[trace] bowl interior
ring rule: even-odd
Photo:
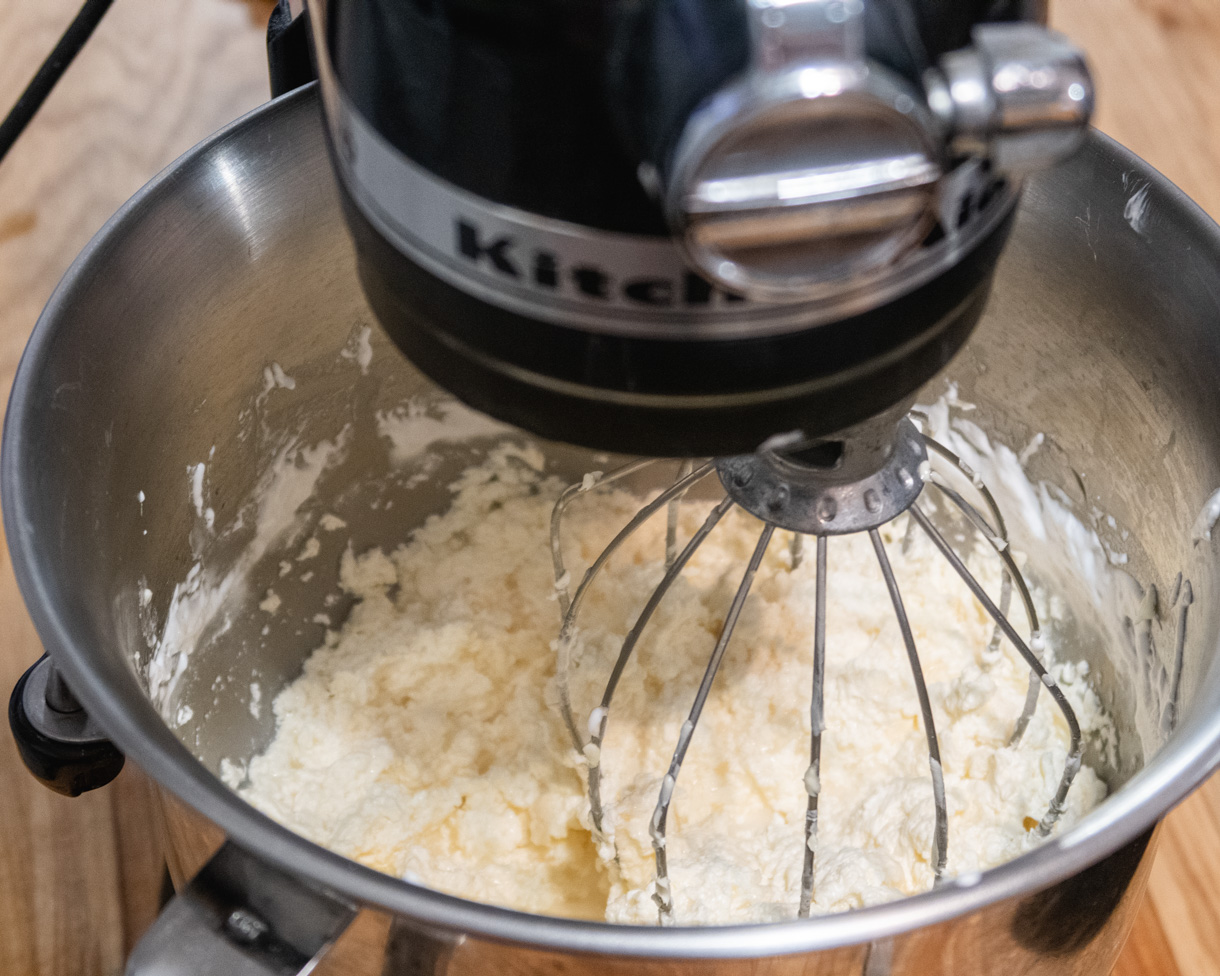
[[[49,305],[19,377],[5,445],[5,516],[34,614],[90,706],[124,712],[156,749],[172,735],[213,772],[262,750],[275,730],[271,709],[251,707],[252,685],[264,704],[294,678],[325,632],[319,606],[337,623],[350,605],[335,585],[342,551],[402,542],[423,519],[447,506],[452,478],[506,431],[462,410],[400,357],[382,336],[361,296],[331,177],[314,97],[295,97],[198,149],[133,201],[97,239]],[[1206,721],[1220,706],[1213,666],[1218,626],[1214,545],[1191,537],[1196,515],[1220,480],[1220,390],[1213,379],[1220,352],[1220,250],[1214,226],[1165,181],[1118,147],[1096,136],[1069,164],[1032,180],[978,334],[922,400],[935,400],[951,380],[975,408],[967,418],[1015,450],[1044,435],[1026,470],[1086,533],[1074,559],[1037,561],[1038,581],[1076,609],[1069,656],[1089,661],[1096,686],[1119,731],[1118,753],[1106,773],[1115,788],[1158,757],[1171,737],[1217,737]],[[544,445],[549,470],[572,480],[615,460],[561,445]],[[1017,500],[1008,512],[1018,546],[1040,546]],[[183,655],[153,660],[169,626]],[[282,603],[274,616],[257,609],[272,588]],[[309,538],[318,539],[318,555],[297,560]],[[331,532],[319,523],[328,513],[346,524]],[[1194,598],[1182,634],[1186,581]]]

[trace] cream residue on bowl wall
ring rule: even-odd
[[[1048,589],[1069,608],[1078,628],[1096,635],[1116,673],[1115,685],[1128,697],[1136,741],[1126,741],[1124,751],[1150,757],[1161,747],[1179,712],[1179,678],[1182,665],[1181,633],[1192,597],[1190,580],[1180,574],[1170,592],[1163,597],[1152,583],[1144,585],[1126,570],[1127,554],[1103,542],[1096,528],[1085,525],[1065,491],[1046,481],[1032,482],[1023,469],[1033,452],[1017,454],[1006,445],[994,441],[971,419],[975,406],[959,399],[957,385],[949,382],[945,393],[932,404],[915,408],[927,418],[927,432],[955,451],[987,483],[1008,521],[1014,545],[1026,552]],[[1177,644],[1176,657],[1165,658],[1154,640],[1153,621],[1167,615],[1169,639]],[[1095,506],[1090,514],[1094,524],[1116,528],[1115,520]],[[1192,531],[1196,536],[1209,513],[1207,505]],[[1127,773],[1141,758],[1127,755]]]
[[[209,564],[206,551],[196,552],[196,560],[182,582],[176,585],[145,673],[150,699],[164,716],[173,716],[172,725],[184,725],[174,694],[195,653],[219,638],[231,627],[232,615],[248,597],[248,577],[251,569],[294,534],[302,506],[311,498],[320,475],[342,459],[350,430],[346,427],[336,438],[305,446],[293,439],[281,447],[260,479],[252,497],[225,531],[225,536],[240,532],[249,524],[254,524],[254,535],[234,561],[222,567]],[[197,512],[204,514],[202,463],[190,472],[192,496],[198,495]]]

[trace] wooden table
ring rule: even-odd
[[[267,98],[262,36],[271,0],[118,0],[84,52],[0,169],[0,392],[6,393],[28,334],[56,281],[82,246],[116,208],[154,173],[205,135]],[[124,955],[155,913],[161,880],[160,853],[149,826],[149,790],[139,772],[128,768],[113,786],[73,801],[52,795],[24,773],[8,734],[0,731],[0,972],[4,976],[107,976],[121,971]],[[1100,89],[1098,125],[1161,169],[1214,215],[1220,216],[1220,3],[1215,0],[1054,0],[1053,20],[1090,50]],[[1220,973],[1220,779],[1214,779],[1168,818],[1147,901],[1116,972],[1125,976],[1203,976]],[[11,103],[75,11],[77,0],[0,0],[0,107]],[[41,649],[21,602],[5,548],[0,555],[0,691],[4,694]]]

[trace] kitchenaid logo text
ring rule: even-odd
[[[484,270],[547,293],[571,295],[596,302],[636,304],[641,306],[694,308],[745,302],[742,298],[715,288],[693,271],[681,271],[675,274],[617,275],[606,268],[588,260],[567,264],[556,251],[538,247],[521,247],[513,234],[487,234],[468,218],[456,218],[455,243],[460,256]]]

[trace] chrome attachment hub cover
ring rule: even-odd
[[[727,494],[743,508],[764,521],[787,530],[814,535],[841,535],[874,529],[895,518],[913,504],[924,486],[922,467],[928,458],[922,436],[910,419],[900,420],[893,443],[879,457],[880,467],[858,477],[849,455],[851,443],[821,442],[796,452],[766,451],[720,459],[716,463],[718,474]]]

